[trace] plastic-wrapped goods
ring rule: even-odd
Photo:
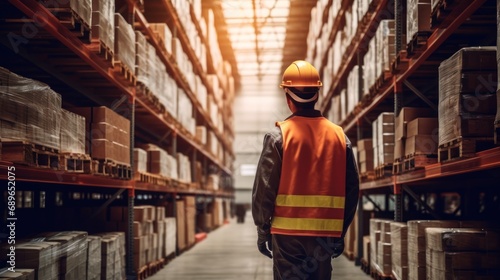
[[[61,129],[60,140],[61,138],[60,153],[72,153],[85,154],[85,117],[79,115],[68,111],[64,109],[61,110],[62,116]]]
[[[419,32],[430,32],[431,30],[430,22],[431,12],[431,4],[430,0],[408,0],[407,5],[407,18],[406,22],[407,26],[407,43],[411,43],[413,36]]]
[[[35,279],[59,280],[59,279],[60,261],[59,263],[60,255],[60,243],[56,242],[40,241],[30,241],[26,242],[16,242],[16,268],[31,269],[35,269]],[[5,257],[6,253],[1,255]]]
[[[39,1],[42,5],[46,6],[48,10],[53,10],[53,12],[56,16],[61,13],[61,9],[70,8],[71,10],[83,24],[90,28],[91,24],[92,15],[91,14],[92,10],[91,6],[92,4],[92,0],[66,0],[64,1],[57,1],[57,3],[50,1]]]
[[[190,161],[188,157],[181,153],[177,153],[177,157],[179,180],[184,182],[188,182],[188,183],[192,182],[191,173],[191,165]]]
[[[0,67],[0,138],[8,140],[25,141],[60,150],[61,115],[61,96],[44,83],[26,78],[18,75]]]
[[[493,137],[493,124],[495,116],[495,112],[497,81],[496,47],[469,47],[460,50],[448,59],[442,62],[439,67],[439,145],[446,144],[460,137]]]
[[[58,232],[42,234],[36,241],[41,240],[51,242],[58,242],[60,245],[58,254],[59,260],[59,279],[72,280],[77,280],[82,279],[82,276],[86,276],[87,268],[87,232],[77,231],[68,231],[66,232]]]
[[[176,219],[172,217],[167,217],[169,218],[165,218],[165,228],[166,226],[165,233],[165,256],[169,256],[175,253],[177,240],[177,236],[176,234],[177,230]]]
[[[101,279],[126,279],[126,263],[125,256],[126,252],[125,237],[125,232],[104,232],[96,235],[101,237]]]
[[[15,268],[15,272],[11,271],[6,268],[2,269],[0,269],[0,280],[35,280],[35,270],[33,269],[23,269]]]
[[[408,227],[406,223],[391,222],[390,226],[391,232],[391,242],[392,246],[391,250],[392,268],[392,273],[397,279],[404,280],[408,280],[408,252],[407,248],[408,242]]]
[[[89,235],[87,238],[87,253],[86,251],[87,259],[87,265],[86,270],[87,280],[101,280],[101,237],[97,236]]]
[[[356,105],[358,104],[359,100],[359,66],[355,65],[352,69],[348,76],[347,81],[347,112],[349,113],[353,112]]]
[[[115,32],[114,24],[115,0],[92,0],[92,17],[91,21],[92,25],[91,33],[92,35],[92,39],[100,40],[103,44],[113,52],[114,52]]]
[[[158,147],[154,147],[156,148],[152,148],[148,149],[148,172],[155,174],[157,174],[168,177],[170,174],[170,172],[168,168],[168,153],[164,150]]]
[[[135,43],[136,39],[135,37],[135,33],[132,26],[125,20],[121,14],[116,13],[114,14],[115,26],[115,59],[119,61],[125,66],[127,67],[129,71],[134,72],[135,66]]]
[[[372,136],[374,148],[374,154],[375,158],[374,163],[376,167],[383,164],[392,163],[394,158],[394,114],[391,112],[385,112],[380,114],[377,118],[372,124],[373,131],[372,132]]]
[[[137,171],[143,173],[147,172],[148,160],[148,153],[144,150],[140,148],[134,148],[134,160],[135,164],[134,165],[135,171]]]
[[[149,86],[149,76],[148,53],[148,46],[149,42],[146,39],[142,32],[136,30],[135,35],[135,65],[134,72],[138,82],[144,85]]]

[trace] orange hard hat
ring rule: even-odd
[[[292,87],[299,87],[297,88],[306,87],[321,87],[322,83],[320,80],[319,74],[316,68],[308,62],[303,60],[296,60],[290,64],[285,71],[282,77],[282,81],[280,85],[281,88]]]

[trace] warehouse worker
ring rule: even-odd
[[[275,130],[265,135],[263,148],[258,164],[252,195],[252,213],[258,234],[257,246],[260,252],[273,260],[274,279],[331,279],[331,259],[340,256],[344,249],[344,236],[354,216],[358,201],[359,184],[358,173],[350,141],[341,128],[323,117],[314,107],[318,99],[319,90],[322,84],[317,70],[308,62],[299,60],[294,62],[285,70],[280,87],[284,89],[288,106],[292,113],[285,121],[276,123]]]

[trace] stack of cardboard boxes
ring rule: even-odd
[[[357,142],[358,155],[359,171],[361,175],[364,175],[370,172],[373,172],[374,168],[374,150],[373,139],[362,139]]]
[[[393,163],[394,151],[394,114],[389,112],[385,112],[380,114],[376,120],[372,124],[372,135],[374,151],[374,167],[376,168],[385,166]]]
[[[391,251],[392,273],[396,279],[401,280],[408,280],[408,249],[407,251],[408,243],[408,227],[406,223],[393,222],[390,224],[391,232],[391,242],[392,246]]]
[[[119,164],[130,165],[130,121],[106,107],[102,106],[100,107],[77,107],[70,109],[85,118],[86,122],[86,153],[91,155],[92,159],[107,160],[112,160]]]

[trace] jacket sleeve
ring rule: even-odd
[[[265,135],[264,140],[263,149],[258,163],[252,194],[252,213],[254,222],[258,229],[265,231],[269,231],[274,210],[276,198],[280,180],[282,161],[282,141],[281,132],[278,127],[276,130]]]
[[[351,142],[346,135],[346,138],[346,189],[346,196],[344,214],[344,225],[343,230],[342,237],[344,237],[350,224],[352,222],[357,208],[359,196],[359,177],[357,165],[354,155]]]

